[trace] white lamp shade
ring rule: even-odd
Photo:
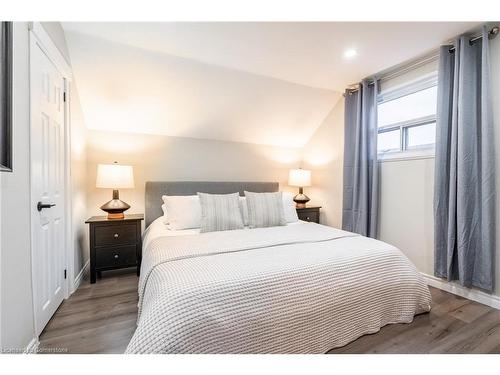
[[[134,188],[133,168],[132,166],[113,164],[98,164],[97,171],[96,188],[107,188],[118,189],[123,188]]]
[[[311,172],[310,170],[298,169],[294,169],[289,171],[289,179],[288,184],[291,186],[304,187],[311,186]]]

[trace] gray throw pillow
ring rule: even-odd
[[[257,193],[245,191],[246,201],[248,209],[248,219],[250,228],[268,227],[275,226],[281,226],[286,225],[282,194],[281,192],[269,193]]]
[[[198,193],[201,207],[201,233],[208,232],[230,230],[240,229],[244,228],[243,220],[239,203],[239,193],[229,194],[216,194]]]

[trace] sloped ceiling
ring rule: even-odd
[[[304,145],[336,104],[346,86],[366,76],[428,51],[454,36],[478,25],[473,23],[173,23],[63,23],[76,82],[87,127],[94,129],[213,139],[296,147]],[[357,48],[359,57],[349,61],[341,56],[346,48]]]

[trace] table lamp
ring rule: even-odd
[[[99,207],[104,211],[108,213],[108,219],[123,219],[124,215],[123,212],[129,209],[130,205],[124,202],[119,199],[119,193],[118,189],[130,188],[134,188],[133,167],[125,165],[119,165],[115,162],[114,164],[98,164],[97,171],[96,188],[109,188],[113,190],[112,200]]]
[[[289,171],[289,178],[288,185],[293,186],[299,187],[299,193],[292,199],[296,202],[296,206],[300,208],[305,207],[306,203],[311,200],[303,192],[303,187],[311,186],[311,171],[302,169],[294,169]]]

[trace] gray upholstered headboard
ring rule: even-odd
[[[163,215],[161,207],[162,203],[162,195],[175,195],[180,196],[191,195],[195,195],[199,192],[218,194],[226,194],[238,192],[243,196],[245,190],[255,192],[275,192],[279,190],[279,183],[275,182],[228,182],[206,181],[147,181],[145,187],[145,226],[147,227],[157,218]]]

